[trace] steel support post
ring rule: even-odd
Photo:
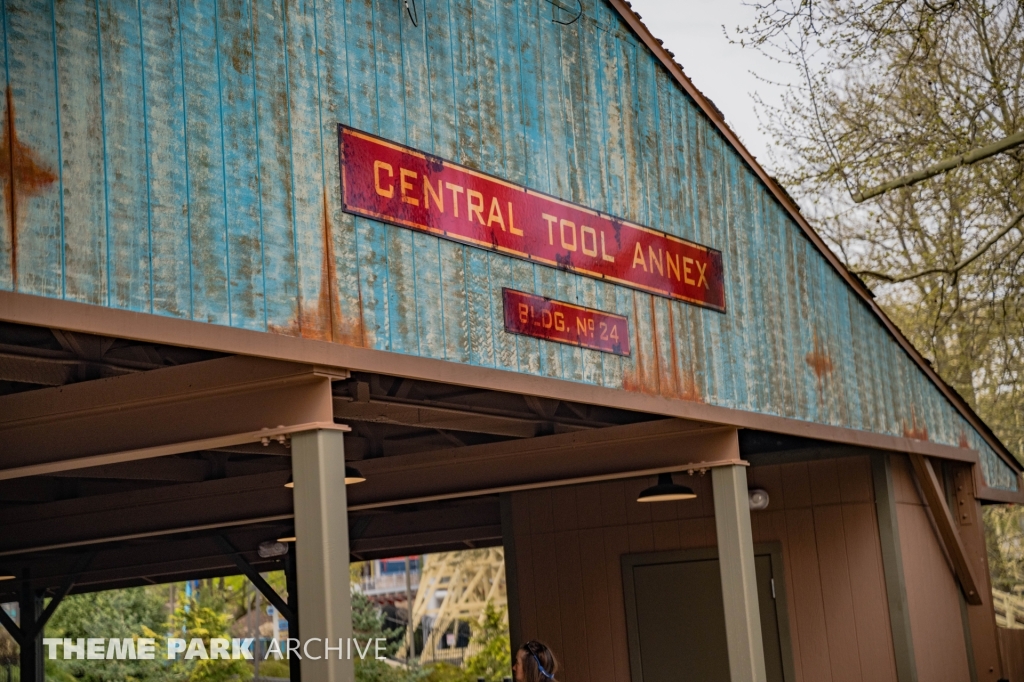
[[[292,464],[294,487],[294,509],[296,540],[296,575],[298,598],[298,617],[303,640],[301,671],[304,680],[319,682],[354,682],[354,670],[352,660],[347,658],[348,648],[338,650],[352,635],[348,533],[343,432],[334,430],[315,430],[292,435]],[[325,653],[325,642],[332,647],[329,658]]]
[[[766,676],[756,580],[746,470],[742,464],[712,468],[713,494],[731,682],[766,682]]]
[[[289,639],[301,640],[300,628],[298,620],[298,595],[295,545],[293,544],[284,560],[285,568],[284,568],[286,583],[287,601],[286,605],[292,616],[289,620]],[[290,682],[301,682],[302,678],[301,665],[301,659],[297,656],[289,656],[289,664]]]
[[[20,681],[25,682],[44,682],[45,674],[45,663],[43,653],[43,628],[37,628],[37,624],[43,612],[43,599],[41,595],[31,588],[30,584],[26,581],[19,601],[20,629],[24,636],[20,643]]]

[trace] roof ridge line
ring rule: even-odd
[[[874,300],[874,295],[861,279],[848,270],[801,213],[799,206],[773,176],[768,174],[725,121],[722,112],[692,82],[662,43],[653,35],[627,0],[606,0],[618,13],[733,147],[826,259],[878,318],[919,369],[930,379],[953,406],[1006,463],[1019,472],[1024,471],[1024,467],[957,391],[941,378],[930,364]]]

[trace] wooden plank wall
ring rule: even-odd
[[[716,544],[710,476],[694,476],[689,484],[699,493],[695,501],[644,505],[634,502],[639,491],[654,481],[639,479],[517,493],[513,495],[512,512],[523,638],[539,638],[553,647],[563,664],[563,682],[630,682],[620,556],[629,553],[710,547]],[[782,545],[792,645],[798,682],[896,682],[896,673],[868,457],[852,458],[750,468],[749,485],[767,489],[772,500],[767,510],[752,513],[754,542],[778,542]],[[920,680],[954,679],[921,675]],[[965,651],[962,634],[958,651]]]
[[[917,490],[908,458],[892,456],[894,494],[896,500],[907,595],[919,679],[952,682],[971,679],[960,602],[960,589],[939,541],[923,501]]]
[[[997,628],[1004,677],[1010,682],[1024,682],[1024,629]]]
[[[2,0],[0,79],[8,94],[3,120],[10,164],[0,164],[8,190],[0,193],[0,288],[88,303],[537,374],[710,404],[979,449],[989,485],[1015,487],[1016,479],[891,338],[694,104],[603,0],[583,0],[584,16],[569,27],[553,22],[554,7],[544,0],[417,0],[422,20],[414,26],[397,0],[184,0],[177,2]],[[723,251],[728,312],[722,314],[346,214],[341,209],[336,125],[340,122]],[[635,352],[627,358],[506,334],[503,328],[501,288],[511,287],[629,316]]]

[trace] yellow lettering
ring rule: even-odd
[[[666,251],[665,258],[667,268],[670,277],[674,269],[676,280],[680,281],[679,255],[675,254],[675,261],[673,266],[672,254]]]
[[[492,198],[487,224],[487,227],[491,227],[494,222],[498,223],[503,231],[506,231],[506,227],[501,213],[497,198]]]
[[[601,237],[601,246],[602,260],[610,262],[614,262],[614,257],[607,255],[605,247],[605,235],[602,230]]]
[[[709,285],[706,278],[705,274],[707,266],[707,262],[702,265],[700,261],[695,261],[699,273],[699,277],[697,285],[699,286],[702,284],[704,285],[705,289],[709,289]]]
[[[633,260],[632,267],[635,268],[638,263],[639,263],[646,273],[647,268],[643,253],[642,248],[639,242],[638,242],[635,247],[634,259]]]
[[[512,202],[508,202],[509,226],[509,231],[513,234],[518,236],[522,236],[523,234],[522,230],[515,228],[514,223],[513,213]]]
[[[452,183],[445,183],[447,188],[452,192],[453,200],[453,209],[454,217],[459,217],[458,206],[458,195],[465,191],[463,187]]]
[[[379,160],[375,160],[374,165],[375,189],[377,194],[386,198],[393,198],[393,184],[386,189],[381,186],[381,176],[380,172],[382,169],[387,171],[389,177],[394,178],[393,169],[391,165],[385,162]]]
[[[555,326],[556,330],[561,331],[565,331],[566,328],[564,320],[564,314],[560,312],[556,312],[554,315]]]
[[[482,214],[483,206],[483,197],[480,192],[473,190],[466,190],[467,198],[468,214],[467,219],[471,221],[474,214],[481,225],[485,225]]]
[[[552,316],[550,311],[544,310],[542,313],[542,317],[541,322],[544,329],[550,329],[552,325]]]
[[[424,178],[424,207],[429,209],[431,197],[440,212],[444,213],[443,200],[443,191],[441,179],[438,180],[437,192],[435,192],[430,182],[427,178]]]
[[[576,226],[574,222],[563,219],[560,222],[560,230],[561,246],[568,251],[573,252],[577,251]],[[572,237],[572,241],[570,245],[566,240],[566,226],[569,226]]]
[[[650,274],[653,274],[654,268],[657,267],[659,274],[664,275],[663,266],[661,258],[662,252],[660,248],[656,258],[653,250],[653,246],[649,246],[649,259],[651,266]]]
[[[557,217],[544,213],[543,212],[542,217],[547,223],[549,231],[549,245],[553,245],[553,225],[558,219]]]
[[[597,238],[595,229],[585,225],[580,227],[580,240],[583,253],[589,256],[593,257],[597,255]],[[587,239],[588,233],[591,240],[591,246],[588,250]]]
[[[400,185],[401,199],[404,203],[408,203],[415,206],[419,206],[419,200],[413,197],[407,195],[407,190],[415,189],[412,184],[406,181],[407,177],[414,179],[418,177],[418,173],[404,168],[400,168]]]
[[[581,335],[585,336],[588,335],[587,328],[586,320],[581,317],[577,317],[577,336]]]
[[[692,258],[687,257],[683,257],[683,280],[686,284],[690,285],[694,285],[695,281],[690,276],[691,266],[694,262]]]
[[[519,307],[519,316],[521,324],[527,324],[529,318],[528,314],[530,309],[526,303],[520,303],[518,307]]]

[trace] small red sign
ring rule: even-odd
[[[722,253],[716,250],[585,208],[344,126],[338,126],[344,211],[533,261],[724,312],[725,304]]]
[[[505,288],[503,289],[505,328],[510,333],[521,334],[626,356],[630,355],[629,331],[628,318],[621,316]]]

